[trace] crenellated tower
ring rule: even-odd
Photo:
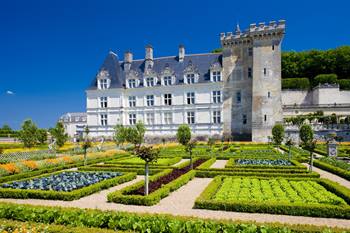
[[[221,33],[220,38],[223,51],[223,76],[224,78],[223,101],[224,134],[233,136],[234,140],[238,140],[267,141],[274,123],[282,121],[281,82],[281,44],[285,31],[285,21],[281,20],[277,22],[271,21],[267,26],[265,23],[251,24],[249,28],[242,33],[238,25],[234,32]]]

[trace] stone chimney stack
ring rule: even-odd
[[[129,69],[130,71],[131,64],[133,60],[133,55],[131,51],[129,50],[125,52],[124,55],[124,70],[128,71]]]
[[[183,62],[184,61],[185,53],[185,49],[184,45],[180,44],[182,45],[179,45],[179,52],[178,56],[179,62]]]
[[[147,45],[145,48],[145,65],[146,69],[153,68],[153,49],[152,45]]]

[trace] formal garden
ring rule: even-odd
[[[96,148],[98,143],[92,143],[87,129],[78,149],[66,142],[53,152],[44,150],[42,157],[38,156],[38,150],[28,150],[24,156],[11,157],[12,152],[0,155],[0,232],[193,232],[347,232],[350,228],[350,165],[344,160],[327,156],[326,145],[314,141],[311,127],[303,124],[300,128],[300,145],[296,144],[284,135],[284,128],[277,124],[272,131],[272,143],[244,143],[210,138],[206,141],[195,141],[189,127],[185,125],[178,127],[177,142],[167,142],[151,145],[144,142],[145,127],[140,122],[134,127],[116,127],[114,142],[109,142],[107,147]],[[350,148],[349,144],[344,143],[339,146],[339,158],[346,158],[342,153]],[[14,148],[18,150],[22,148],[19,143],[13,144],[0,144],[4,150]]]

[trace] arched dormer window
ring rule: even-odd
[[[103,70],[102,71],[101,70],[97,76],[97,85],[98,89],[104,90],[102,89],[108,89],[110,86],[111,81],[110,76],[108,72],[109,71]]]
[[[167,63],[164,69],[161,73],[161,85],[165,86],[169,86],[174,84],[175,82],[175,72],[170,68],[168,64]]]
[[[137,71],[131,70],[130,71],[126,73],[126,87],[129,88],[134,88],[138,87],[140,83],[139,79],[139,75]]]
[[[222,69],[220,63],[217,62],[213,63],[210,67],[210,81],[213,82],[221,82],[222,80]]]
[[[197,68],[193,65],[191,61],[189,61],[189,63],[187,67],[185,68],[184,73],[184,83],[188,84],[197,83],[199,78],[199,73]]]

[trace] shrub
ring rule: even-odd
[[[337,75],[335,74],[320,74],[313,78],[312,83],[313,87],[317,86],[319,84],[336,84],[337,82]]]
[[[342,79],[338,80],[338,83],[340,87],[340,89],[345,90],[350,90],[350,79]]]
[[[308,78],[289,78],[287,79],[282,79],[282,89],[293,89],[302,90],[306,90],[310,89],[310,82]]]
[[[272,129],[273,142],[277,145],[280,145],[282,142],[284,138],[285,132],[284,128],[282,124],[275,124],[273,128]]]

